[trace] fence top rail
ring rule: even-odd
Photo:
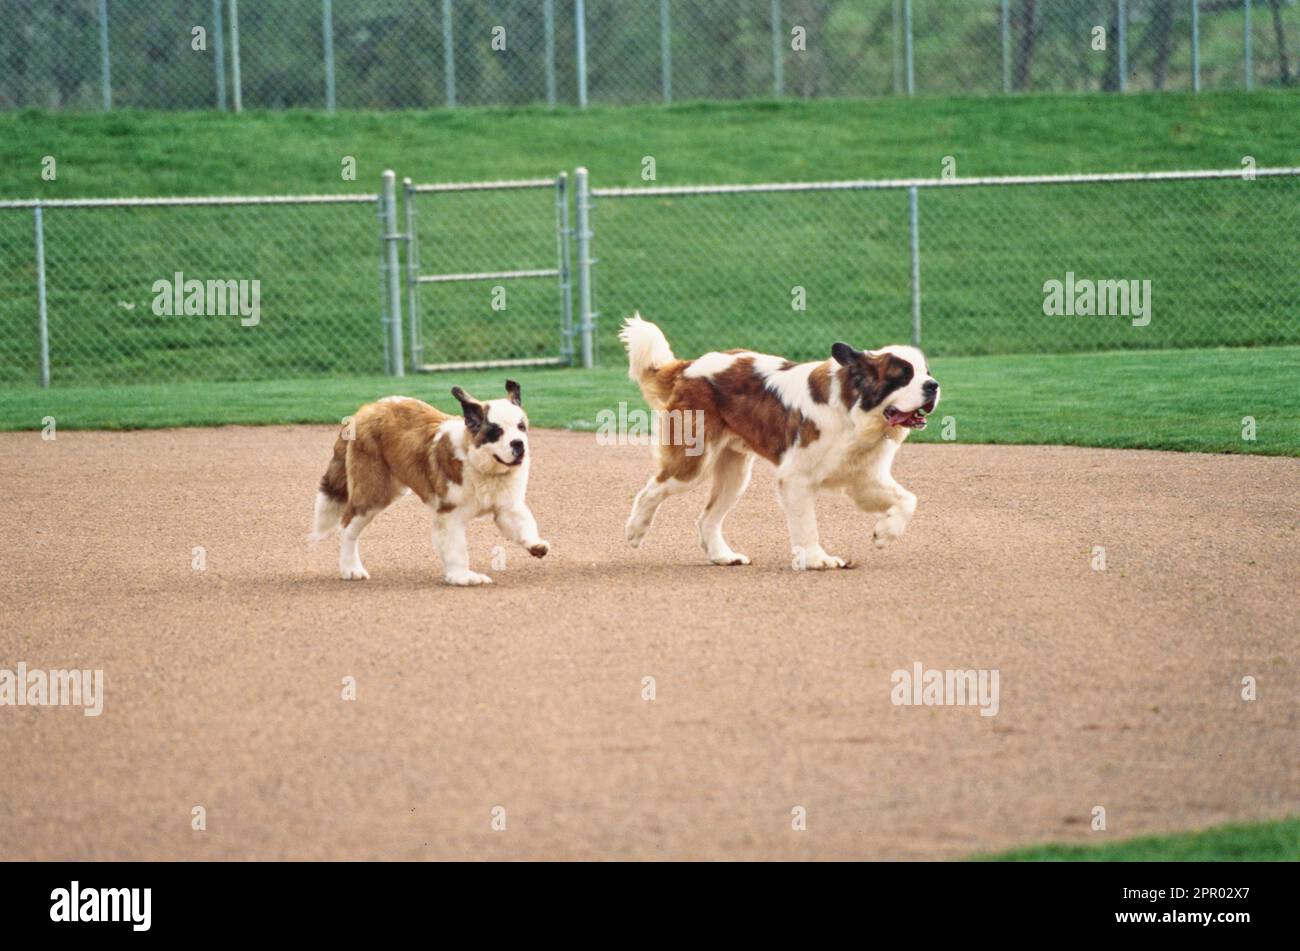
[[[233,196],[168,197],[150,198],[139,197],[109,198],[10,200],[0,200],[0,209],[13,208],[136,207],[268,205],[296,205],[358,203],[375,203],[378,199],[378,194],[344,195]]]
[[[418,193],[522,189],[550,187],[555,187],[559,176],[547,178],[505,180],[477,182],[460,182],[421,184],[410,185],[410,190]]]
[[[1276,168],[1171,171],[988,177],[861,180],[684,186],[610,187],[590,189],[593,197],[636,197],[701,195],[735,193],[757,193],[856,190],[880,190],[1025,185],[1083,184],[1119,182],[1162,181],[1300,176],[1300,167]]]

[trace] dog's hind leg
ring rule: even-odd
[[[748,557],[732,550],[723,537],[722,529],[723,521],[747,488],[752,472],[754,456],[749,453],[728,449],[721,452],[713,468],[714,476],[710,497],[697,522],[701,545],[712,563],[722,565],[746,565],[751,562]]]
[[[320,482],[315,503],[312,529],[308,536],[310,542],[315,543],[337,528],[348,499],[348,488],[346,468],[347,442],[340,437],[335,444],[333,455],[325,473]]]
[[[345,506],[346,502],[333,497],[322,491],[318,491],[315,502],[312,529],[308,536],[308,541],[314,543],[322,539],[338,527],[342,512]]]
[[[360,559],[358,542],[359,536],[364,529],[382,510],[377,508],[362,513],[356,512],[350,504],[344,511],[340,536],[340,576],[346,580],[367,580],[369,576]]]
[[[635,498],[632,511],[625,527],[626,537],[633,547],[639,547],[653,520],[658,508],[669,496],[689,490],[711,469],[712,458],[706,463],[704,456],[688,456],[681,446],[666,446],[661,450],[659,471],[648,481]]]
[[[347,460],[347,480],[349,496],[340,521],[340,576],[346,580],[367,580],[370,576],[360,561],[358,542],[359,536],[369,523],[400,495],[402,487],[392,476],[387,464],[375,452],[354,443]]]

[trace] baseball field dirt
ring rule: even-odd
[[[0,856],[6,859],[945,858],[1048,841],[1095,842],[1300,812],[1296,650],[1300,581],[1300,463],[1292,459],[1057,448],[930,444],[904,447],[894,473],[921,501],[907,536],[885,551],[870,546],[870,521],[839,496],[819,501],[826,550],[855,559],[853,571],[791,572],[785,528],[765,463],[728,523],[728,540],[755,564],[726,568],[706,565],[692,530],[705,490],[668,501],[640,551],[622,541],[623,521],[651,466],[644,446],[598,446],[594,434],[536,431],[530,501],[552,553],[540,562],[511,547],[493,568],[496,528],[481,520],[470,535],[472,567],[495,577],[492,587],[456,590],[441,584],[426,510],[409,498],[379,517],[360,541],[370,581],[338,580],[336,543],[305,544],[316,483],[329,457],[333,428],[302,427],[0,435],[6,535],[0,550],[0,668],[103,670],[102,715],[70,707],[0,707]],[[924,669],[998,670],[997,715],[970,705],[894,705],[892,673]],[[1093,831],[1095,808],[1104,807],[1106,830]]]

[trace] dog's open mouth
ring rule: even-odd
[[[494,453],[494,458],[503,465],[510,467],[520,465],[525,457],[521,456],[513,461],[507,461],[502,459]]]
[[[925,417],[935,409],[935,401],[929,401],[918,409],[910,412],[904,412],[893,406],[887,407],[884,411],[885,420],[891,425],[920,430],[926,428],[927,423]]]

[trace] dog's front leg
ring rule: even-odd
[[[509,540],[519,543],[534,557],[541,558],[549,552],[549,543],[539,537],[535,517],[522,501],[498,510],[495,516],[495,522],[500,532]]]
[[[450,512],[436,514],[434,522],[434,545],[438,550],[443,564],[445,581],[450,584],[462,586],[479,585],[491,583],[490,577],[469,570],[467,545],[464,519],[454,510]]]
[[[783,478],[778,480],[778,495],[787,517],[793,557],[792,564],[795,570],[821,570],[847,567],[849,563],[844,559],[830,555],[821,548],[815,510],[815,487],[803,479]]]
[[[882,481],[871,480],[855,486],[850,494],[860,509],[878,516],[872,533],[876,547],[883,547],[903,535],[916,509],[917,497],[890,477]]]

